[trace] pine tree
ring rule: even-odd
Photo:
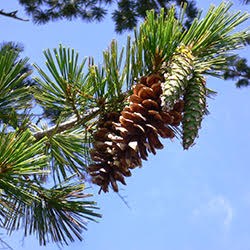
[[[27,14],[31,17],[33,22],[41,24],[62,19],[73,20],[71,19],[79,18],[85,21],[102,21],[107,14],[111,4],[116,7],[112,14],[112,18],[115,23],[115,28],[117,32],[122,32],[126,30],[132,30],[138,23],[146,17],[146,12],[151,9],[155,9],[158,14],[161,8],[169,9],[172,1],[166,0],[159,0],[155,1],[149,0],[121,0],[117,1],[111,0],[87,0],[89,1],[83,0],[19,0],[19,2],[24,8]],[[193,1],[184,0],[186,1],[175,0],[177,6],[181,6],[183,3],[187,3],[186,20],[186,24],[190,23],[198,13],[198,10]],[[16,16],[16,12],[11,12],[12,16]]]
[[[168,12],[170,7],[173,2],[178,6],[177,10],[184,4],[186,4],[185,19],[182,23],[184,28],[188,28],[194,19],[199,14],[199,9],[193,0],[177,0],[173,1],[167,0],[159,0],[155,1],[151,0],[121,0],[117,1],[109,0],[87,0],[19,0],[20,5],[23,6],[26,13],[35,24],[45,24],[49,22],[65,19],[70,21],[78,18],[86,22],[97,21],[103,21],[111,5],[114,6],[114,10],[111,14],[115,25],[115,29],[117,33],[122,33],[129,30],[131,31],[139,22],[145,19],[148,10],[154,9],[156,13],[160,12],[161,8],[165,8],[165,15]],[[244,87],[250,85],[250,67],[248,64],[246,59],[238,56],[229,58],[228,59],[227,67],[221,73],[225,80],[234,80],[237,87]],[[18,16],[17,11],[5,12],[4,10],[0,10],[0,15],[2,15],[18,19],[24,21],[30,21],[28,19]],[[54,110],[47,110],[47,115],[53,116],[53,112],[57,112]],[[244,0],[240,2],[244,4],[249,4],[249,0]],[[250,37],[248,37],[245,42],[249,44]]]
[[[89,180],[100,187],[100,191],[108,192],[110,188],[119,192],[119,183],[126,184],[126,178],[130,176],[134,168],[141,167],[150,153],[155,154],[164,147],[159,138],[180,138],[184,149],[188,149],[195,141],[204,116],[208,113],[207,98],[214,93],[206,84],[206,75],[221,76],[236,49],[244,47],[249,34],[246,30],[236,32],[233,30],[250,17],[245,13],[230,13],[231,4],[222,3],[216,9],[213,5],[203,19],[196,18],[187,30],[183,28],[184,16],[184,8],[177,20],[175,7],[170,8],[167,13],[163,8],[159,14],[152,10],[147,13],[146,19],[135,32],[134,40],[128,37],[126,49],[119,51],[117,41],[112,41],[110,47],[103,54],[103,65],[98,66],[92,58],[80,60],[76,50],[61,46],[57,49],[44,51],[46,70],[35,64],[39,76],[34,78],[32,84],[27,84],[27,80],[31,72],[25,69],[29,59],[19,59],[19,52],[10,47],[0,50],[0,120],[1,124],[0,141],[0,187],[1,191],[0,202],[0,213],[2,226],[10,233],[20,228],[24,229],[24,235],[35,234],[41,245],[45,245],[50,241],[63,244],[77,239],[82,240],[81,231],[86,228],[86,221],[101,217],[96,211],[95,202],[88,201],[89,195],[85,190]],[[33,107],[34,103],[45,110],[56,110],[57,114],[51,119],[43,114],[37,114]]]

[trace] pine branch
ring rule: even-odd
[[[46,130],[37,132],[33,135],[37,140],[39,140],[46,136],[49,137],[54,134],[63,132],[72,128],[76,126],[77,125],[85,123],[85,121],[91,119],[93,115],[94,117],[99,110],[99,108],[94,108],[90,110],[89,109],[88,113],[83,116],[78,115],[80,116],[79,117],[73,116],[67,121],[60,124],[55,125],[51,127]]]
[[[17,16],[17,11],[18,13],[17,9],[16,11],[9,12],[5,12],[2,8],[0,11],[0,15],[6,16],[9,17],[22,21],[29,21],[29,19],[24,19]]]

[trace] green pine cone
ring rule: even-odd
[[[206,91],[205,80],[202,75],[197,75],[189,82],[186,91],[184,95],[184,102],[185,104],[184,109],[184,113],[182,123],[183,136],[182,139],[183,148],[186,149],[193,145],[195,139],[198,135],[198,132],[200,128],[203,117],[206,112]]]
[[[182,45],[177,48],[177,50],[169,64],[166,65],[163,70],[167,73],[164,73],[165,80],[162,84],[162,90],[163,92],[161,96],[161,104],[164,110],[168,110],[172,109],[176,101],[180,99],[183,95],[185,91],[187,84],[189,80],[192,76],[193,70],[193,57],[191,51],[188,47]]]

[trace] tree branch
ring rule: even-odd
[[[18,13],[17,9],[16,11],[9,12],[5,12],[2,8],[0,11],[0,15],[1,15],[13,18],[18,20],[25,21],[29,21],[29,19],[24,19],[17,16],[17,11]]]
[[[49,137],[54,134],[60,133],[72,128],[77,125],[82,124],[91,119],[99,112],[99,108],[92,108],[88,113],[83,116],[80,116],[80,118],[75,116],[72,117],[67,121],[57,125],[55,125],[51,127],[46,130],[37,132],[33,134],[34,137],[38,140],[39,140],[46,136]]]

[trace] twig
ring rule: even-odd
[[[128,202],[125,198],[126,197],[122,196],[119,192],[117,193],[116,193],[119,197],[130,210],[131,208]]]
[[[79,119],[79,117],[75,117],[75,116],[71,118],[67,121],[57,125],[55,125],[51,127],[46,130],[40,132],[40,131],[33,134],[36,139],[39,140],[46,136],[50,137],[52,135],[56,133],[60,133],[69,129],[70,129],[79,124],[85,123],[87,120],[91,119],[99,112],[99,108],[93,108],[86,114]]]
[[[56,132],[59,133],[69,129],[75,126],[78,120],[78,118],[76,117],[74,118],[73,118],[68,121],[62,123],[58,125],[55,125],[51,127],[46,130],[40,132],[36,132],[34,135],[34,137],[38,140],[39,140],[45,136],[50,136],[54,133]]]
[[[17,9],[16,11],[9,12],[5,12],[2,8],[0,11],[0,15],[1,15],[13,18],[18,20],[25,21],[29,21],[29,19],[24,19],[17,16],[17,11],[18,13]]]

